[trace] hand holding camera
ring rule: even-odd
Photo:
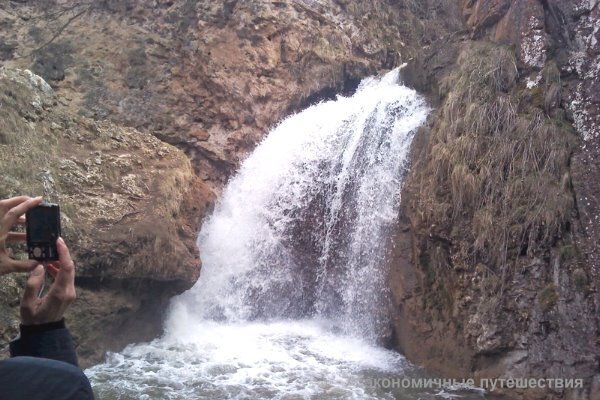
[[[48,263],[45,268],[54,279],[54,281],[47,293],[42,297],[37,297],[45,278],[44,267],[38,264],[31,273],[28,279],[21,303],[20,313],[23,325],[34,325],[58,321],[62,319],[67,307],[76,299],[76,293],[74,284],[75,268],[68,249],[62,238],[59,238],[56,242],[56,246],[58,253],[59,262]]]
[[[20,196],[0,201],[0,275],[12,272],[31,272],[26,285],[21,304],[21,316],[23,325],[31,325],[42,324],[61,320],[66,309],[76,296],[74,283],[75,267],[66,244],[60,236],[60,212],[57,205],[42,203],[42,197],[33,198],[26,196]],[[26,241],[30,260],[17,260],[12,258],[6,246],[6,242]],[[39,297],[45,278],[45,270],[55,279],[45,296]],[[27,233],[15,232],[10,230],[16,225],[27,223]],[[39,263],[44,261],[45,266]]]
[[[42,203],[42,197],[33,198],[26,196],[20,196],[4,200],[0,200],[0,276],[12,272],[28,272],[33,270],[38,264],[36,260],[14,260],[6,247],[7,242],[21,242],[26,240],[26,234],[18,232],[11,231],[16,224],[25,224],[25,219],[24,215],[27,211],[32,209]]]

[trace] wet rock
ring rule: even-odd
[[[498,22],[504,17],[511,6],[511,0],[487,0],[485,1],[463,1],[462,10],[464,16],[465,16],[467,25],[472,29],[474,39],[475,38],[480,38],[485,32],[487,30],[495,27]]]

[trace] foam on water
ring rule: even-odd
[[[366,375],[361,377],[361,371],[398,371],[405,362],[398,354],[371,345],[356,338],[340,336],[330,331],[322,321],[300,320],[262,323],[254,322],[226,324],[207,321],[189,326],[187,335],[163,338],[147,344],[130,346],[118,354],[110,354],[105,363],[86,371],[94,383],[99,398],[182,399],[208,398],[213,399],[233,398],[244,399],[269,398],[309,398],[320,394],[330,398],[375,398],[365,390]]]
[[[411,365],[398,353],[381,348],[356,337],[341,335],[333,329],[329,321],[317,320],[224,323],[209,321],[188,325],[186,335],[166,336],[150,343],[128,346],[122,353],[109,353],[106,362],[85,371],[92,381],[97,398],[104,400],[131,400],[256,399],[362,399],[385,399],[428,400],[453,398],[470,399],[482,399],[483,392],[468,387],[437,389],[417,389],[383,388],[373,384],[375,379],[415,378],[426,377],[425,373]]]

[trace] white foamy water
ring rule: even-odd
[[[372,379],[423,375],[396,353],[377,346],[376,342],[387,334],[389,307],[385,266],[390,231],[396,219],[409,148],[416,128],[424,122],[429,108],[417,93],[399,84],[397,69],[381,78],[364,80],[354,96],[321,103],[282,121],[260,144],[229,183],[212,215],[203,224],[198,240],[203,265],[199,281],[192,289],[173,300],[165,326],[165,336],[147,344],[131,345],[119,354],[109,354],[105,363],[86,370],[100,399],[428,399],[456,395],[448,392],[377,388]]]
[[[326,398],[338,399],[353,398],[381,398],[374,394],[374,389],[368,389],[369,371],[390,372],[401,370],[405,362],[398,354],[373,346],[356,338],[344,337],[334,333],[320,321],[298,320],[262,323],[252,322],[226,324],[213,322],[193,323],[187,326],[185,335],[169,336],[148,344],[131,346],[119,354],[111,354],[105,363],[87,371],[93,382],[99,398],[106,399],[281,399]]]
[[[194,318],[233,321],[242,321],[258,318],[302,318],[313,316],[336,319],[344,332],[375,339],[386,322],[386,289],[384,264],[388,238],[387,231],[395,221],[410,143],[417,127],[424,122],[428,109],[422,98],[414,91],[398,84],[398,71],[394,70],[380,79],[366,79],[352,97],[321,103],[288,118],[274,129],[243,164],[239,172],[227,186],[213,214],[203,225],[198,241],[203,263],[202,276],[193,289],[174,302],[172,317],[181,311]]]

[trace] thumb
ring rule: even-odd
[[[41,264],[38,264],[29,275],[23,295],[23,299],[22,304],[25,305],[30,304],[38,298],[38,294],[41,287],[43,283],[45,277],[44,268]]]

